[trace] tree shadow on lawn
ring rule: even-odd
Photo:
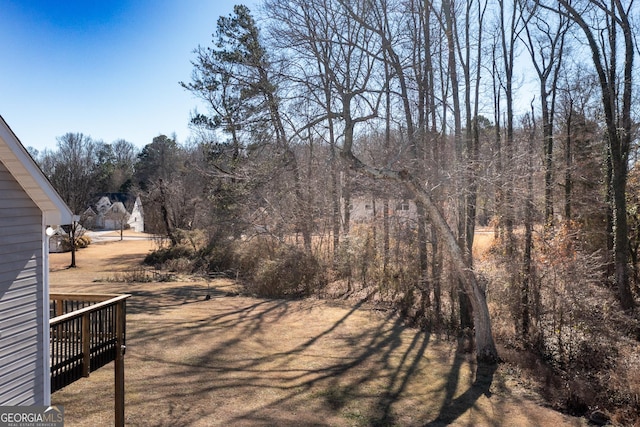
[[[158,286],[157,290],[140,289],[136,289],[130,284],[128,288],[121,290],[133,296],[127,302],[127,313],[133,315],[139,314],[154,315],[160,315],[165,313],[167,309],[193,304],[207,300],[207,295],[211,298],[221,298],[233,296],[237,294],[233,292],[224,291],[213,288],[207,290],[204,286],[191,284],[181,284],[179,283],[172,287],[164,286]]]
[[[288,313],[289,306],[284,300],[275,302],[264,300],[229,311],[199,319],[182,319],[170,320],[160,319],[142,328],[137,328],[127,336],[132,340],[137,340],[140,346],[145,346],[154,340],[165,339],[173,346],[185,345],[201,335],[205,339],[208,334],[214,334],[219,330],[221,336],[231,330],[237,331],[230,338],[217,344],[215,348],[226,348],[244,339],[249,339],[263,329],[266,323],[271,323]],[[174,304],[166,304],[163,308],[172,308],[194,304],[199,301],[194,301],[190,303]]]
[[[458,346],[445,387],[445,396],[437,418],[424,426],[437,427],[450,425],[465,413],[472,408],[481,396],[491,397],[491,393],[490,389],[493,382],[493,378],[498,366],[497,364],[474,364],[474,371],[475,378],[472,384],[470,384],[465,392],[455,397],[456,391],[459,387],[461,368],[466,358],[460,341]],[[501,425],[498,423],[493,425]]]
[[[228,299],[220,292],[210,301],[195,300],[189,303],[209,304],[212,309],[200,318],[165,322],[159,319],[157,324],[137,327],[131,334],[132,347],[145,348],[144,362],[160,367],[159,372],[146,378],[144,387],[158,389],[158,401],[171,402],[176,405],[200,406],[199,417],[218,417],[221,411],[227,414],[223,424],[320,425],[347,424],[372,425],[422,425],[438,416],[435,424],[455,420],[474,404],[479,397],[488,392],[493,374],[480,376],[460,397],[452,398],[458,387],[457,379],[464,362],[464,357],[456,355],[444,387],[444,396],[425,396],[434,389],[416,389],[416,377],[430,368],[425,353],[430,343],[430,334],[406,328],[398,317],[391,313],[366,325],[352,317],[364,308],[365,301],[353,306],[337,319],[326,325],[304,317],[315,309],[322,310],[322,305],[303,301],[261,300],[246,298]],[[289,328],[280,324],[290,322],[293,315],[310,324],[296,332],[306,336],[287,336]],[[216,308],[216,299],[235,302],[235,306]],[[423,401],[444,401],[439,411],[436,406],[424,408]],[[144,400],[128,404],[141,410],[150,403]],[[157,343],[163,341],[177,351],[174,355]],[[142,304],[136,306],[135,313],[146,313],[149,308]],[[172,414],[166,413],[158,425],[172,421]],[[174,307],[187,302],[165,302],[163,307]],[[197,342],[206,342],[198,351],[191,347]],[[417,408],[407,402],[420,401]],[[179,293],[167,292],[179,300]],[[282,338],[274,340],[273,334],[281,334]],[[197,399],[208,402],[198,404]],[[413,412],[408,419],[406,412]]]
[[[141,425],[202,424],[202,419],[220,420],[220,425],[423,425],[431,421],[436,425],[443,425],[458,418],[489,390],[492,374],[468,386],[458,381],[461,370],[468,368],[465,356],[455,353],[452,359],[427,352],[433,341],[428,333],[406,327],[396,315],[367,309],[366,299],[353,306],[336,308],[331,302],[313,300],[270,300],[245,297],[211,286],[209,292],[212,298],[206,301],[206,285],[186,282],[153,284],[133,285],[110,283],[111,290],[123,291],[134,295],[127,302],[127,418],[130,425]],[[424,375],[433,368],[439,370],[437,377]],[[432,365],[433,357],[446,359]],[[154,419],[141,418],[153,412]],[[420,387],[415,383],[436,382]],[[445,371],[439,365],[449,364]]]

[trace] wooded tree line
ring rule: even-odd
[[[414,290],[439,315],[442,309],[443,256],[460,286],[456,295],[460,326],[475,329],[479,358],[496,359],[484,293],[473,270],[473,243],[480,205],[484,217],[492,220],[510,271],[509,286],[518,293],[517,326],[523,337],[530,333],[535,298],[532,279],[535,236],[553,240],[559,226],[570,224],[586,236],[605,235],[591,250],[600,251],[604,278],[616,286],[619,303],[624,310],[635,306],[629,278],[630,245],[627,202],[627,181],[635,133],[632,111],[634,42],[632,5],[619,2],[469,1],[272,1],[266,0],[259,18],[261,29],[247,7],[237,6],[229,17],[220,17],[211,46],[197,48],[192,81],[182,85],[206,101],[211,109],[192,121],[232,153],[217,171],[230,180],[257,181],[251,168],[269,166],[288,196],[285,210],[273,215],[288,219],[289,230],[300,234],[306,250],[310,252],[320,219],[329,221],[335,264],[342,243],[349,244],[351,197],[356,194],[382,201],[382,270],[388,265],[388,197],[402,191],[417,204],[416,237],[417,271]],[[523,77],[538,83],[536,91],[517,90]],[[384,189],[362,177],[387,180]],[[330,215],[315,215],[317,208],[329,206]],[[318,182],[325,183],[326,197],[318,192]],[[324,172],[313,164],[319,160],[325,164]],[[265,197],[255,206],[267,209]]]
[[[192,114],[193,140],[183,145],[162,135],[134,156],[126,143],[94,144],[91,167],[72,152],[56,157],[69,163],[63,168],[45,155],[39,157],[44,170],[63,195],[56,173],[92,173],[85,195],[99,188],[135,188],[144,195],[145,219],[151,231],[166,233],[174,247],[191,246],[196,252],[179,252],[193,269],[256,271],[281,284],[298,262],[314,272],[301,274],[303,292],[320,291],[338,282],[346,293],[363,292],[400,310],[408,319],[431,330],[473,331],[478,360],[492,362],[498,359],[494,336],[540,353],[559,370],[602,370],[623,353],[614,343],[640,337],[635,300],[640,292],[637,258],[640,246],[640,207],[635,106],[636,9],[633,2],[590,0],[361,0],[265,0],[255,15],[245,5],[218,19],[211,42],[194,50],[193,76],[181,85],[204,101],[208,110]],[[626,366],[628,374],[617,386],[600,384],[602,390],[617,389],[628,404],[639,395],[633,384],[634,369]],[[478,225],[496,237],[490,247],[473,254]],[[83,135],[68,134],[60,140],[59,153],[68,145]],[[238,251],[233,242],[251,242],[254,253]],[[369,219],[351,219],[362,202]],[[401,214],[409,202],[416,208],[409,216]],[[595,366],[580,364],[589,356]]]
[[[347,293],[367,288],[424,327],[474,332],[478,360],[497,360],[493,328],[498,327],[500,338],[535,350],[560,370],[598,370],[624,352],[614,345],[621,335],[635,340],[640,336],[634,308],[637,295],[636,126],[633,106],[636,10],[632,2],[512,0],[425,1],[265,0],[256,17],[243,5],[218,21],[211,44],[196,48],[192,79],[182,85],[204,100],[209,108],[192,118],[213,154],[202,167],[228,198],[234,209],[236,236],[267,233],[280,242],[290,238],[327,265],[329,283],[342,278]],[[474,257],[474,237],[478,225],[489,226],[497,238],[482,258]],[[356,201],[366,199],[375,221],[352,222]],[[415,220],[398,222],[398,201],[409,200],[416,204]],[[601,384],[602,391],[625,385]],[[599,361],[585,368],[584,360]]]

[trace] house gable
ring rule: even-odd
[[[0,373],[0,405],[50,405],[49,314],[48,264],[45,225],[69,224],[74,220],[71,212],[3,119],[0,117],[0,206]]]
[[[0,160],[11,174],[42,212],[46,224],[70,224],[74,217],[69,209],[37,165],[1,116],[0,117]]]

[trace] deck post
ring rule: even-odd
[[[90,314],[88,312],[82,315],[81,334],[82,345],[83,359],[83,377],[88,377],[90,373],[91,358],[90,351],[91,338],[90,323]]]
[[[125,318],[125,299],[116,304],[116,344],[115,367],[115,426],[120,427],[124,427],[125,391],[124,358],[125,345],[124,342],[124,335],[125,331],[124,327],[126,319]]]

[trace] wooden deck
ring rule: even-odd
[[[126,300],[131,295],[99,294],[50,294],[50,341],[51,387],[52,393],[84,377],[88,377],[90,373],[115,360],[116,418],[116,425],[124,425],[124,365],[123,361],[126,344]]]

